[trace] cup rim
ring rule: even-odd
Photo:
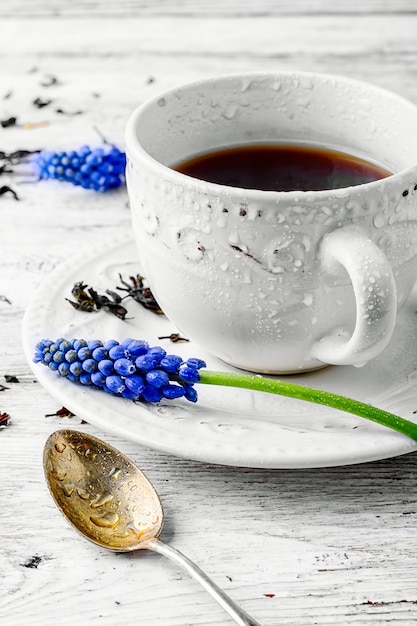
[[[346,195],[347,190],[351,193],[357,193],[382,185],[394,185],[404,177],[415,172],[417,184],[417,162],[413,165],[392,174],[384,178],[369,182],[334,189],[279,191],[238,187],[215,183],[196,178],[175,170],[159,161],[143,148],[136,137],[136,128],[138,121],[144,112],[157,104],[161,98],[168,97],[184,89],[226,80],[245,80],[270,77],[278,79],[286,77],[303,78],[315,78],[342,82],[346,84],[361,86],[406,107],[414,110],[417,117],[417,105],[410,100],[390,90],[373,83],[337,74],[292,70],[281,71],[256,71],[219,74],[183,83],[152,96],[139,105],[131,114],[127,122],[125,132],[125,139],[127,151],[140,158],[148,161],[153,170],[172,182],[193,187],[200,190],[203,186],[205,193],[217,194],[221,191],[231,197],[242,198],[242,193],[254,200],[259,199],[296,199],[305,198],[306,194],[318,200],[327,197],[331,194],[333,198]]]

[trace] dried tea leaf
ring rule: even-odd
[[[38,97],[33,100],[33,105],[40,109],[45,107],[51,104],[52,100],[43,100],[39,97]]]
[[[104,309],[110,313],[123,320],[125,319],[127,314],[127,310],[121,303],[122,298],[114,292],[109,290],[105,290],[107,295],[103,294],[98,294],[93,288],[89,288],[89,292],[94,300],[97,310]]]
[[[25,561],[26,562],[19,564],[24,567],[29,568],[37,569],[43,558],[37,555],[35,555],[30,557]]]
[[[6,193],[10,193],[14,198],[15,200],[19,200],[19,198],[16,192],[10,187],[6,185],[4,185],[0,187],[0,196],[6,194]]]
[[[153,295],[149,287],[145,285],[145,277],[138,275],[129,277],[130,283],[124,280],[121,274],[119,274],[119,279],[123,286],[124,287],[117,286],[116,288],[121,291],[125,291],[131,298],[146,308],[158,314],[163,314],[163,312]]]
[[[71,292],[76,300],[75,302],[66,298],[66,301],[70,303],[75,309],[87,312],[93,312],[96,308],[94,299],[91,294],[86,291],[88,286],[81,281],[74,283],[74,285]]]
[[[62,408],[55,412],[56,413],[49,414],[45,414],[45,417],[52,417],[56,416],[61,418],[66,417],[70,418],[74,417],[74,414],[69,410],[65,407],[62,407]]]
[[[17,122],[17,118],[13,116],[6,119],[0,121],[0,125],[2,128],[6,128],[16,126]]]
[[[70,116],[75,116],[79,115],[83,113],[84,112],[80,110],[72,111],[73,112],[66,111],[61,108],[58,108],[54,110],[56,113],[65,115]]]
[[[20,382],[18,378],[14,375],[5,374],[4,378],[7,383],[18,383]]]
[[[157,338],[160,339],[168,339],[172,342],[174,343],[183,342],[187,342],[190,340],[186,338],[180,336],[179,333],[173,333],[167,336],[161,336]]]
[[[127,314],[127,310],[121,303],[122,299],[117,293],[107,289],[105,294],[100,294],[94,289],[83,282],[84,281],[80,281],[74,284],[72,291],[75,301],[65,298],[75,309],[85,312],[93,312],[102,309],[114,315],[120,319],[124,320]]]
[[[10,416],[8,413],[4,412],[3,412],[1,413],[0,414],[0,428],[4,428],[8,426],[9,424]]]

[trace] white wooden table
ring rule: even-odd
[[[121,0],[117,3],[45,0],[5,0],[0,6],[0,121],[16,116],[18,125],[0,129],[0,150],[35,149],[67,149],[99,141],[94,126],[121,148],[127,116],[145,98],[184,81],[223,72],[250,70],[299,69],[339,73],[380,84],[417,102],[417,6],[413,0],[367,0],[337,3],[331,0],[210,0]],[[167,518],[162,536],[193,559],[244,608],[265,626],[314,624],[349,625],[415,624],[417,619],[417,539],[416,454],[356,466],[311,470],[271,471],[212,466],[175,458],[116,437],[103,435],[142,467],[161,494]],[[41,458],[45,438],[57,428],[74,427],[104,437],[78,416],[69,419],[51,415],[62,407],[37,383],[23,355],[20,336],[23,313],[36,287],[56,266],[82,250],[130,230],[126,190],[106,196],[90,193],[55,181],[24,185],[25,175],[1,175],[0,184],[12,187],[21,199],[17,201],[8,193],[0,196],[0,384],[0,411],[10,414],[9,425],[0,431],[0,623],[5,626],[82,624],[164,626],[218,625],[232,622],[199,586],[162,557],[145,552],[125,556],[108,553],[81,539],[64,521],[53,504],[44,482]],[[41,109],[33,105],[34,98],[52,101]]]

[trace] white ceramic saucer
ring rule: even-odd
[[[74,283],[82,280],[99,291],[112,290],[119,284],[119,272],[126,278],[140,272],[134,243],[130,240],[105,244],[82,263],[58,268],[37,291],[26,313],[23,328],[23,340],[26,356],[39,382],[63,405],[100,429],[183,458],[233,466],[265,468],[291,468],[324,467],[358,463],[400,455],[417,449],[417,442],[379,425],[335,410],[301,401],[258,392],[198,384],[199,402],[193,404],[185,400],[168,401],[155,405],[135,403],[69,382],[42,365],[32,363],[34,346],[41,338],[76,337],[120,340],[127,337],[145,339],[152,345],[162,345],[167,351],[184,357],[195,356],[205,359],[210,370],[233,370],[192,343],[173,343],[168,339],[157,339],[177,331],[172,323],[163,316],[149,311],[130,299],[125,302],[129,319],[122,321],[106,312],[85,313],[77,311],[66,302]],[[378,406],[408,419],[417,419],[417,296],[416,290],[401,313],[393,339],[384,354],[360,369],[352,367],[331,367],[308,374],[288,377],[292,381],[345,395]]]

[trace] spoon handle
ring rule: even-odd
[[[203,587],[223,608],[240,626],[261,626],[256,620],[251,617],[241,608],[219,587],[193,562],[179,551],[171,546],[162,542],[159,539],[155,538],[146,542],[145,548],[162,554],[179,564],[193,577],[200,582]]]

